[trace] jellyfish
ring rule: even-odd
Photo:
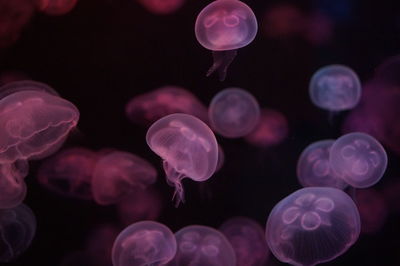
[[[192,225],[183,228],[176,232],[175,235],[178,247],[176,255],[172,262],[168,265],[173,266],[180,266],[184,265],[197,266],[211,265],[216,266],[236,266],[236,256],[232,246],[224,235],[220,232],[210,227],[197,225]]]
[[[170,14],[175,12],[182,7],[185,1],[186,0],[138,0],[138,2],[142,4],[146,9],[152,13],[159,15],[163,15]]]
[[[251,8],[244,3],[238,0],[216,0],[205,7],[199,14],[196,19],[195,28],[195,34],[198,41],[204,48],[212,51],[213,55],[213,64],[206,74],[209,76],[216,71],[218,71],[220,81],[225,80],[227,70],[237,53],[237,49],[244,47],[253,41],[256,35],[258,27],[256,18]]]
[[[223,223],[219,229],[226,237],[231,244],[235,252],[237,261],[237,266],[264,266],[269,256],[269,250],[266,243],[264,230],[258,223],[251,219],[244,217],[235,217],[229,219]]]
[[[0,263],[9,262],[15,259],[23,253],[30,245],[32,241],[36,231],[36,219],[33,213],[29,207],[23,204],[21,204],[16,207],[10,209],[6,209],[0,210],[0,236],[1,234],[0,243]]]
[[[203,122],[197,118],[190,115],[177,113],[166,116],[155,122],[148,130],[146,136],[147,143],[151,150],[163,159],[163,167],[169,184],[175,187],[174,199],[176,196],[176,207],[180,202],[184,201],[184,191],[181,182],[183,178],[187,177],[198,182],[204,181],[210,178],[216,170],[218,158],[218,145],[215,136],[209,127]]]
[[[177,243],[174,235],[169,228],[162,224],[151,221],[142,221],[133,224],[124,229],[117,237],[112,248],[112,258],[113,266],[125,266],[134,265],[141,266],[150,265],[155,266],[164,265],[171,261],[175,255],[177,250]]]
[[[175,113],[183,113],[192,115],[202,120],[203,122],[208,123],[208,116],[207,109],[194,94],[180,87],[174,86],[165,86],[150,92],[136,96],[129,101],[125,109],[127,116],[132,122],[145,125],[149,125],[153,123],[157,120],[167,115]]]
[[[93,172],[92,183],[92,190],[94,199],[98,204],[105,205],[113,204],[118,202],[133,189],[138,188],[145,189],[148,185],[152,184],[156,181],[157,173],[154,167],[150,163],[136,155],[126,152],[116,151],[110,153],[99,159]]]
[[[310,98],[314,105],[319,106],[317,107],[331,111],[340,111],[352,109],[359,103],[361,95],[361,84],[357,75],[353,70],[346,66],[340,65],[330,65],[321,68],[312,76],[309,87]]]
[[[381,144],[374,138],[370,135],[358,132],[354,132],[342,136],[333,143],[330,153],[330,159],[331,168],[347,183],[356,188],[367,188],[377,183],[382,177],[387,167],[387,163],[388,159],[385,151]]]
[[[29,170],[29,166],[27,161],[20,160],[13,163],[0,165],[0,209],[6,209],[15,207],[18,205],[20,205],[25,198],[27,190],[26,185],[24,179],[27,175]]]
[[[51,191],[63,196],[80,199],[89,200],[93,199],[92,192],[92,178],[95,165],[98,159],[98,155],[94,151],[81,147],[71,147],[73,148],[66,149],[42,162],[37,174],[38,181],[42,186]]]
[[[72,10],[76,5],[78,0],[35,0],[40,11],[48,15],[57,16],[66,14]]]
[[[108,266],[112,265],[111,256],[112,247],[115,240],[119,232],[118,228],[116,226],[109,224],[101,224],[93,229],[90,233],[86,240],[85,246],[85,250],[86,256],[90,259],[91,263],[88,265],[104,266]]]
[[[304,187],[334,187],[339,189],[343,189],[347,187],[347,183],[338,175],[331,169],[329,159],[330,151],[332,146],[335,141],[333,140],[322,140],[313,143],[306,147],[301,154],[298,160],[297,165],[297,177],[300,183]]]
[[[352,199],[345,193],[341,190],[335,188],[325,187],[308,187],[296,191],[282,200],[274,207],[269,216],[266,226],[266,239],[270,249],[277,259],[283,262],[298,266],[312,266],[321,263],[331,261],[345,252],[355,243],[359,236],[360,232],[360,216],[356,206]]]
[[[221,91],[214,96],[209,107],[209,118],[212,129],[224,137],[233,138],[237,138],[242,137],[250,133],[256,126],[259,121],[260,115],[260,108],[258,103],[254,96],[242,89],[236,88],[228,88]]]

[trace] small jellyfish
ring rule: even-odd
[[[136,155],[127,152],[115,151],[104,156],[100,159],[98,161],[93,172],[92,183],[92,190],[95,201],[99,204],[104,205],[108,205],[116,203],[135,188],[141,188],[143,189],[156,181],[157,173],[154,167],[150,163]]]
[[[142,4],[149,12],[159,15],[163,15],[170,14],[175,12],[182,7],[185,1],[186,0],[138,0],[138,2]]]
[[[219,229],[227,238],[231,244],[235,252],[237,261],[237,266],[264,266],[269,256],[269,250],[265,241],[265,234],[263,228],[256,222],[251,219],[244,217],[234,217],[224,222]]]
[[[217,167],[218,155],[218,145],[215,136],[209,127],[203,122],[194,116],[176,113],[166,116],[155,122],[148,130],[146,136],[146,140],[149,147],[158,155],[163,159],[163,167],[169,184],[175,187],[174,198],[176,195],[176,207],[180,202],[184,200],[184,191],[181,182],[182,179],[186,177],[199,182],[209,179],[214,173]]]
[[[143,221],[133,224],[124,229],[118,236],[115,241],[112,250],[112,258],[113,266],[128,266],[132,265],[139,266],[151,265],[154,266],[165,265],[174,258],[177,250],[177,243],[174,235],[169,228],[162,224],[150,221]]]
[[[23,204],[19,204],[16,208],[0,210],[0,236],[1,234],[0,243],[0,262],[9,262],[13,260],[23,253],[30,245],[35,234],[36,230],[36,219],[33,213],[29,207]]]
[[[260,107],[255,97],[245,90],[237,88],[228,88],[221,91],[214,96],[209,107],[209,118],[211,126],[216,132],[225,137],[234,138],[242,137],[250,133],[256,126],[259,121],[260,115]]]
[[[176,232],[175,235],[178,247],[176,255],[172,262],[168,265],[175,266],[181,266],[185,265],[196,266],[203,266],[207,265],[220,266],[236,266],[236,256],[232,246],[224,235],[220,232],[210,227],[197,225],[192,225],[183,228]]]
[[[197,17],[195,25],[195,34],[198,41],[203,47],[212,51],[214,60],[213,64],[207,73],[207,76],[211,75],[213,72],[218,71],[221,82],[226,78],[227,69],[237,54],[237,49],[244,47],[253,41],[256,35],[258,27],[256,18],[251,8],[244,3],[238,0],[217,0],[212,2],[201,11]]]
[[[38,181],[42,186],[51,191],[63,196],[87,200],[91,200],[93,198],[92,193],[92,177],[95,165],[98,159],[98,155],[94,152],[88,149],[81,147],[74,147],[72,148],[66,149],[55,155],[45,160],[40,167],[37,174]]]
[[[297,164],[297,177],[300,183],[304,187],[334,187],[340,189],[344,189],[347,185],[331,168],[329,159],[330,151],[332,146],[335,141],[333,140],[321,140],[323,141],[318,141],[311,144],[304,149],[299,158]]]
[[[175,113],[183,113],[195,116],[203,121],[203,122],[208,123],[208,116],[207,109],[194,94],[189,91],[177,86],[165,86],[150,92],[136,96],[129,101],[125,109],[127,117],[134,123],[142,124],[147,126],[153,123],[157,120],[167,115]]]
[[[298,190],[282,200],[274,207],[269,216],[266,227],[266,239],[271,251],[280,261],[298,266],[312,266],[321,263],[331,261],[345,252],[355,243],[359,236],[360,232],[360,217],[356,206],[352,199],[345,193],[339,189],[327,187],[311,187]]]
[[[27,189],[25,184],[24,179],[27,175],[29,170],[29,166],[27,161],[17,161],[14,163],[8,164],[4,164],[0,165],[0,209],[6,209],[15,207],[21,203],[24,199],[26,195]]]
[[[71,11],[76,5],[78,0],[35,0],[40,11],[48,15],[56,16],[63,15]]]
[[[344,135],[337,139],[332,145],[330,153],[330,160],[331,168],[348,184],[356,188],[367,188],[377,183],[382,177],[387,167],[387,163],[388,159],[385,151],[381,144],[374,138],[370,135],[358,132],[357,132]]]
[[[312,76],[309,87],[310,98],[314,105],[319,106],[317,107],[331,111],[341,111],[354,108],[360,100],[361,94],[361,84],[357,75],[353,70],[346,66],[340,65],[330,65],[321,68]]]

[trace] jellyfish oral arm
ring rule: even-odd
[[[224,51],[212,51],[213,59],[213,64],[207,72],[206,76],[208,77],[216,71],[218,70],[219,78],[220,81],[224,81],[226,77],[227,71],[228,68],[236,56],[237,54],[237,50],[228,50]]]
[[[167,176],[167,183],[175,188],[175,190],[172,198],[175,202],[175,207],[178,207],[181,202],[184,203],[185,199],[184,198],[184,192],[183,187],[181,181],[185,176],[184,174],[177,171],[165,160],[163,160],[163,167],[165,172]]]

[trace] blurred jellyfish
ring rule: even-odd
[[[99,159],[93,172],[92,187],[93,197],[98,204],[104,205],[108,205],[116,203],[122,199],[125,195],[129,194],[132,189],[139,188],[143,189],[156,181],[157,173],[154,167],[150,163],[136,155],[126,152],[116,151],[108,154]]]
[[[283,114],[278,111],[270,109],[262,109],[259,121],[253,130],[247,135],[245,137],[246,142],[258,147],[268,147],[280,144],[283,140],[287,138],[289,129],[288,128],[288,122],[286,118]]]
[[[185,1],[186,0],[138,0],[138,2],[142,4],[146,9],[152,13],[159,15],[163,15],[170,14],[175,12],[182,7]]]
[[[209,107],[209,118],[211,126],[216,132],[225,137],[234,138],[242,137],[250,133],[256,126],[259,121],[260,115],[260,107],[255,97],[245,90],[237,88],[228,88],[221,91],[214,96]]]
[[[388,213],[388,209],[385,200],[380,192],[371,188],[367,189],[357,190],[356,197],[356,201],[355,201],[359,211],[361,220],[361,232],[367,234],[373,234],[378,232],[383,226],[386,221]]]
[[[258,26],[256,18],[251,8],[244,3],[238,0],[216,0],[206,6],[199,14],[196,19],[195,28],[196,38],[201,45],[207,49],[213,51],[213,64],[207,73],[207,76],[211,75],[213,72],[218,71],[221,82],[226,78],[227,69],[237,54],[237,49],[244,47],[253,41],[256,35]]]
[[[224,165],[225,159],[225,154],[221,146],[221,145],[218,144],[218,159],[216,168],[215,172],[219,171],[222,167]]]
[[[374,80],[378,81],[378,82],[382,87],[382,85],[386,87],[389,86],[394,87],[392,86],[399,87],[400,85],[400,80],[399,76],[400,70],[400,55],[396,55],[386,59],[376,68],[374,76]]]
[[[159,216],[161,212],[162,206],[162,201],[160,195],[155,190],[150,187],[144,190],[139,188],[133,190],[127,195],[117,203],[117,210],[119,219],[124,226],[126,226],[138,221],[147,220],[156,220]]]
[[[338,175],[331,169],[329,159],[330,151],[332,146],[335,141],[333,140],[321,140],[323,141],[318,141],[311,144],[304,149],[299,158],[297,164],[297,177],[300,183],[304,187],[334,187],[340,189],[344,189],[348,184],[342,180],[339,175]]]
[[[119,230],[115,226],[108,224],[104,224],[99,226],[98,226],[91,231],[86,241],[85,247],[86,247],[85,251],[86,255],[90,261],[89,265],[98,266],[108,266],[112,265],[111,255],[113,244],[119,232]]]
[[[199,266],[209,265],[218,266],[236,266],[236,255],[231,245],[225,236],[220,232],[210,227],[197,225],[192,225],[183,228],[176,232],[175,235],[178,247],[176,255],[172,262],[168,265],[175,266],[184,266],[182,265]]]
[[[0,210],[0,236],[1,234],[0,243],[0,263],[9,262],[13,260],[22,254],[30,245],[35,234],[36,230],[36,219],[33,213],[29,207],[23,204],[21,204],[16,207],[11,209],[6,209]]]
[[[157,120],[167,115],[175,113],[183,113],[192,115],[202,120],[203,122],[208,123],[208,116],[207,109],[197,98],[194,94],[182,88],[174,86],[165,86],[145,94],[136,96],[129,101],[125,108],[127,116],[132,122],[147,125],[154,123]]]
[[[342,254],[351,246],[355,243],[359,236],[360,232],[360,217],[356,205],[348,195],[342,191],[335,188],[323,187],[312,187],[301,189],[291,194],[282,200],[274,207],[269,216],[266,227],[266,239],[271,251],[280,261],[292,264],[298,266],[310,266],[330,261]]]
[[[367,188],[377,183],[382,177],[387,167],[387,163],[388,159],[385,151],[381,144],[373,137],[367,134],[357,132],[344,135],[337,139],[333,144],[330,151],[330,160],[331,168],[347,183],[356,188]]]
[[[97,161],[98,157],[96,153],[83,147],[74,147],[62,151],[54,156],[47,159],[43,162],[38,171],[37,176],[39,183],[47,189],[60,195],[68,197],[88,200],[92,200],[92,177],[95,165]]]
[[[146,139],[148,146],[158,155],[163,159],[163,167],[169,184],[175,187],[174,198],[176,195],[176,207],[182,201],[184,201],[184,191],[181,182],[182,179],[186,177],[199,182],[207,180],[212,176],[216,169],[218,158],[218,145],[215,136],[209,127],[200,120],[193,116],[184,114],[173,114],[164,117],[154,123],[147,132]]]
[[[69,12],[74,8],[77,3],[78,0],[35,0],[39,10],[45,14],[54,16],[63,15]]]
[[[346,66],[340,65],[330,65],[321,68],[312,76],[309,87],[310,98],[314,105],[319,106],[317,107],[331,111],[341,111],[354,108],[359,102],[361,95],[361,84],[357,75],[353,70]]]
[[[0,209],[6,209],[15,207],[21,203],[25,199],[27,189],[25,184],[24,179],[27,175],[29,170],[29,164],[25,161],[17,161],[14,163],[8,164],[4,164],[0,165]]]
[[[334,24],[332,20],[327,16],[319,12],[315,12],[308,17],[305,29],[304,36],[311,44],[315,46],[319,46],[327,43],[331,41],[333,37],[334,32]]]
[[[269,255],[269,251],[265,239],[265,233],[261,226],[256,222],[251,219],[244,217],[235,217],[226,221],[221,225],[220,230],[227,238],[231,244],[235,252],[237,261],[237,266],[263,266],[265,265]]]
[[[176,253],[177,245],[175,237],[169,228],[162,224],[150,221],[142,221],[131,225],[126,228],[119,234],[114,243],[112,250],[112,258],[113,266],[144,265],[150,265],[155,266],[164,265],[173,259]]]

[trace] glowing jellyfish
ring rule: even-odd
[[[331,148],[330,155],[330,163],[333,170],[347,183],[356,188],[364,188],[369,187],[377,183],[382,177],[387,167],[387,163],[388,159],[385,151],[381,144],[376,139],[369,135],[362,133],[357,132],[344,135],[335,141]]]
[[[321,140],[323,141],[318,141],[311,144],[304,149],[299,158],[297,164],[297,176],[300,183],[303,187],[334,187],[339,189],[343,189],[348,185],[331,169],[329,160],[330,150],[335,140]]]
[[[86,241],[85,248],[86,256],[90,259],[91,263],[87,265],[105,266],[112,266],[111,255],[113,244],[119,232],[118,227],[108,224],[102,224],[102,225],[95,227],[90,233]]]
[[[184,200],[184,193],[181,180],[186,177],[199,182],[207,180],[212,176],[216,169],[218,158],[218,145],[215,136],[209,127],[203,122],[194,116],[183,114],[172,114],[158,120],[148,130],[146,136],[146,140],[149,147],[158,155],[163,159],[163,167],[169,184],[175,187],[176,205]]]
[[[310,98],[313,104],[323,109],[334,111],[341,111],[354,108],[359,102],[361,95],[361,84],[357,75],[353,70],[346,66],[340,65],[329,65],[320,69],[312,76],[309,87]]]
[[[159,15],[164,15],[173,13],[183,6],[185,0],[138,0],[138,2],[142,4],[146,9],[152,13]]]
[[[53,16],[63,15],[69,12],[74,8],[77,3],[78,0],[35,0],[38,6],[38,9],[42,12],[48,15],[55,15]]]
[[[177,246],[176,240],[174,235],[169,228],[162,224],[150,221],[143,221],[131,225],[126,228],[119,234],[114,243],[112,251],[112,258],[113,266],[145,265],[150,265],[155,266],[164,265],[171,261],[176,254]]]
[[[262,228],[259,224],[251,219],[244,217],[235,217],[226,221],[221,225],[220,230],[227,238],[231,244],[235,252],[237,261],[237,266],[261,266],[265,265],[269,255],[269,250],[266,243],[264,230]]]
[[[210,227],[196,225],[192,225],[183,228],[175,233],[178,247],[176,255],[174,259],[170,264],[172,266],[179,266],[183,265],[200,266],[208,265],[219,266],[236,266],[236,259],[234,251],[230,243],[222,233]]]
[[[92,185],[93,197],[98,204],[107,205],[116,203],[136,188],[141,188],[143,189],[156,181],[157,173],[154,167],[147,161],[133,154],[126,152],[116,151],[108,154],[101,158],[97,163],[93,172]]]
[[[195,32],[198,42],[205,48],[213,51],[213,64],[207,73],[207,77],[218,69],[220,81],[222,81],[226,78],[227,69],[233,60],[237,53],[237,49],[244,47],[253,41],[256,35],[258,27],[256,18],[252,10],[244,3],[238,0],[217,0],[212,2],[201,11],[197,17],[195,25]]]
[[[214,96],[209,107],[209,118],[211,126],[216,132],[225,137],[234,138],[242,137],[250,133],[256,126],[259,121],[260,115],[260,108],[258,103],[254,96],[242,89],[236,88],[228,88],[221,91]]]
[[[93,199],[92,192],[92,177],[94,169],[98,156],[95,152],[82,147],[74,147],[62,151],[54,156],[47,159],[43,162],[38,171],[37,177],[40,184],[51,191],[64,196],[74,198],[89,200]]]
[[[0,210],[0,236],[1,234],[0,243],[0,262],[8,262],[13,260],[22,254],[29,247],[34,236],[36,231],[36,219],[33,213],[30,208],[23,204],[19,204],[16,208]]]
[[[207,109],[194,94],[180,87],[172,86],[165,86],[145,94],[139,95],[131,99],[126,106],[125,110],[127,116],[132,122],[147,125],[149,125],[159,119],[167,115],[175,113],[183,113],[192,115],[202,120],[203,122],[208,123],[208,116]]]
[[[271,251],[280,261],[299,266],[310,266],[330,261],[342,254],[352,246],[358,238],[360,233],[360,217],[356,206],[352,199],[345,193],[339,189],[327,187],[312,187],[301,189],[291,194],[282,200],[274,207],[269,216],[266,227],[266,239]]]
[[[11,164],[4,164],[0,165],[0,209],[12,208],[20,204],[25,199],[27,189],[25,184],[24,179],[27,175],[29,170],[29,164],[25,161],[18,161]]]

